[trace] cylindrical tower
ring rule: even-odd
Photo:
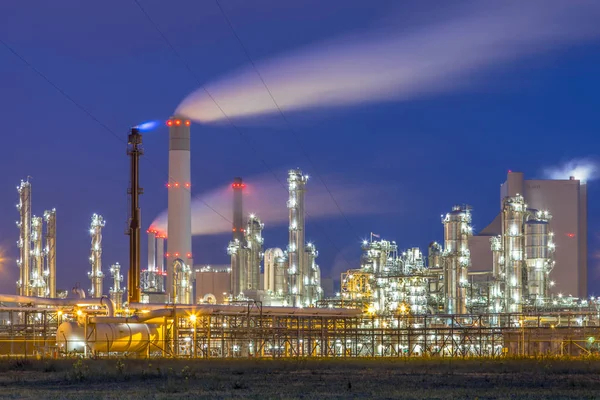
[[[190,155],[190,121],[180,116],[173,116],[166,122],[169,129],[169,168],[168,199],[167,268],[167,296],[171,301],[175,300],[172,292],[174,287],[180,287],[183,282],[173,282],[175,274],[174,268],[176,259],[184,263],[187,268],[191,269],[193,263],[191,249],[191,178]],[[183,277],[182,273],[177,275]],[[180,268],[184,268],[177,263]]]
[[[19,241],[17,242],[20,252],[20,257],[17,263],[20,270],[19,280],[17,283],[17,292],[19,295],[30,296],[30,269],[31,265],[30,258],[31,232],[31,185],[29,181],[21,181],[21,184],[17,188],[19,195],[19,204],[17,204],[17,208],[20,214],[20,218],[17,224],[20,231]]]
[[[47,295],[51,298],[56,298],[56,209],[44,211],[44,218],[46,222],[46,245],[45,249],[46,263],[46,268],[44,273],[47,277]]]
[[[297,307],[305,305],[305,299],[306,295],[304,287],[304,280],[310,276],[304,249],[305,243],[305,187],[308,180],[308,176],[302,174],[301,169],[289,170],[287,182],[288,182],[289,198],[287,204],[289,211],[289,242],[287,250],[288,256],[288,261],[289,287],[288,292],[290,305]]]
[[[31,238],[32,248],[31,253],[33,262],[32,266],[30,279],[31,283],[31,295],[38,297],[46,297],[46,283],[44,273],[44,253],[42,245],[43,241],[42,237],[43,227],[43,220],[41,217],[33,216],[31,223]]]
[[[230,277],[230,293],[233,298],[236,298],[243,290],[246,279],[246,273],[247,269],[245,266],[247,259],[244,254],[245,252],[245,246],[243,245],[244,239],[241,241],[235,239],[229,243],[227,251],[231,258]]]
[[[174,272],[173,286],[171,290],[175,304],[191,304],[192,302],[191,268],[184,263],[182,259],[176,259],[172,267]]]
[[[105,225],[105,222],[102,216],[97,214],[93,214],[90,226],[91,244],[90,258],[89,258],[92,269],[88,274],[89,278],[91,281],[91,287],[89,291],[90,296],[96,298],[102,297],[103,291],[103,277],[101,257],[102,255],[102,229]]]
[[[236,177],[232,183],[233,193],[233,224],[232,228],[234,241],[237,239],[241,244],[244,238],[243,215],[243,190],[245,185],[240,177]]]
[[[128,225],[127,229],[125,233],[129,236],[129,265],[127,285],[127,295],[129,304],[140,302],[141,298],[140,292],[141,256],[140,244],[141,238],[141,209],[139,203],[139,197],[143,192],[143,188],[140,187],[139,176],[139,157],[144,154],[142,146],[142,136],[138,128],[135,127],[130,130],[127,143],[127,154],[130,158],[130,185],[128,192],[130,199],[130,205]]]
[[[551,216],[547,211],[543,211],[532,210],[527,221],[525,223],[525,254],[527,269],[527,284],[526,289],[528,297],[538,305],[543,305],[548,294],[549,284],[549,274],[553,266],[553,257],[554,247],[552,241],[552,235],[549,229],[549,223]]]
[[[446,304],[446,312],[450,314],[463,314],[467,313],[466,300],[468,282],[467,277],[470,264],[470,254],[468,246],[468,239],[472,235],[471,218],[471,207],[467,205],[462,206],[456,205],[442,220],[444,227],[444,273]]]
[[[308,305],[315,305],[322,297],[322,289],[320,284],[321,280],[320,272],[320,268],[315,259],[318,257],[318,252],[313,243],[307,243],[305,248],[306,260],[310,269],[310,275],[306,277],[304,282],[307,294],[307,300]]]
[[[523,230],[526,207],[523,197],[520,195],[513,197],[508,197],[504,199],[502,232],[505,270],[505,302],[507,312],[521,312],[523,304],[523,276],[525,260],[524,257],[524,235]]]
[[[489,239],[493,258],[492,259],[492,268],[493,282],[490,289],[490,311],[493,313],[498,313],[503,310],[504,296],[504,278],[505,274],[503,246],[502,236],[496,236]]]
[[[121,284],[123,277],[120,272],[121,267],[118,262],[110,266],[110,272],[113,279],[113,285],[110,289],[110,298],[115,305],[117,310],[121,309],[123,301],[123,290]]]
[[[278,258],[282,258],[284,254],[282,250],[278,248],[270,248],[265,251],[264,256],[264,283],[263,287],[266,292],[270,292],[274,294],[277,294],[275,283],[275,273],[277,261]]]
[[[157,238],[156,240],[157,232],[149,229],[147,232],[148,236],[148,265],[147,267],[148,271],[156,271],[156,244]]]
[[[159,274],[164,277],[165,270],[164,267],[164,260],[165,256],[164,251],[165,235],[161,234],[157,234],[156,239],[156,269]],[[164,283],[160,286],[164,287]]]
[[[245,238],[247,250],[247,257],[246,268],[247,266],[246,281],[243,290],[248,290],[255,291],[259,290],[260,270],[260,265],[263,258],[263,246],[264,240],[262,236],[262,232],[264,225],[257,216],[251,214],[247,223],[247,228],[245,234]]]
[[[288,259],[287,254],[283,251],[283,255],[275,258],[275,271],[274,278],[275,286],[274,293],[279,296],[288,298],[288,291],[290,287],[288,269]]]

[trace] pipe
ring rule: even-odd
[[[160,318],[164,317],[173,318],[173,309],[158,309],[156,310],[151,310],[150,312],[139,314],[129,317],[116,317],[112,316],[100,317],[90,317],[89,320],[90,323],[111,323],[109,324],[118,323],[143,323],[149,320],[156,318]]]
[[[75,306],[104,306],[107,310],[107,316],[111,317],[114,316],[114,310],[115,308],[113,302],[108,297],[104,296],[100,298],[78,299],[56,299],[27,296],[14,295],[0,294],[0,302],[6,302],[41,305],[47,305],[56,307]]]
[[[269,306],[264,306],[262,309],[262,315],[303,315],[326,316],[345,316],[350,317],[362,315],[362,310],[358,309],[336,308],[316,308],[312,307],[304,308]],[[176,306],[177,315],[199,312],[205,314],[227,313],[236,314],[248,314],[248,308],[243,306],[231,305],[224,305],[201,304],[192,306]],[[129,308],[136,309],[147,309],[152,310],[167,309],[171,310],[173,306],[171,305],[156,303],[132,303]],[[250,308],[250,314],[260,314],[260,308]]]

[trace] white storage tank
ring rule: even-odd
[[[158,350],[162,348],[161,333],[162,331],[158,325],[138,323],[103,323],[101,324],[90,324],[87,328],[87,343],[91,352],[134,352],[138,353],[147,351],[149,345],[152,345],[151,350]],[[57,344],[60,350],[66,352],[83,352],[85,344],[85,327],[77,322],[64,322],[58,327],[57,334]]]

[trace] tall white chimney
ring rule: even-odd
[[[190,155],[190,120],[177,116],[173,116],[167,122],[169,129],[169,180],[167,185],[168,189],[168,221],[167,244],[167,278],[166,293],[169,301],[174,302],[172,293],[174,272],[173,267],[174,260],[181,259],[189,268],[193,267],[191,248],[191,178]]]

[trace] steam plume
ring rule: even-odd
[[[266,61],[257,63],[257,67],[281,109],[287,111],[313,108],[321,106],[345,106],[364,103],[413,98],[429,93],[453,90],[467,84],[473,75],[522,57],[563,48],[574,43],[595,38],[600,34],[600,2],[592,0],[567,1],[563,0],[505,0],[497,2],[470,2],[468,8],[457,10],[454,16],[412,31],[379,28],[353,36],[342,37]],[[276,107],[253,68],[248,67],[206,86],[211,95],[229,117],[250,117],[278,112]],[[199,89],[184,99],[176,112],[201,123],[216,122],[225,117],[203,89]]]
[[[567,162],[559,166],[551,167],[544,169],[544,175],[549,179],[568,179],[572,176],[585,183],[586,182],[600,178],[600,166],[597,160],[589,158],[583,158],[579,159],[575,159]]]
[[[288,211],[286,204],[288,197],[287,191],[271,176],[264,175],[252,179],[244,180],[246,186],[243,196],[244,220],[251,213],[255,214],[269,227],[286,225],[288,221]],[[233,190],[229,184],[195,197],[192,201],[192,235],[198,236],[231,232],[231,223],[218,215],[215,210],[230,221],[232,217],[232,202]],[[340,184],[329,183],[328,186],[345,215],[371,215],[379,213],[391,213],[390,209],[373,199],[380,199],[385,192],[389,193],[389,189],[372,185],[351,186]],[[328,193],[322,186],[307,187],[306,200],[306,208],[310,219],[340,217],[340,212]],[[153,222],[150,228],[167,233],[167,213],[165,209]],[[215,211],[211,210],[206,204],[210,205]],[[398,207],[397,200],[395,206]]]

